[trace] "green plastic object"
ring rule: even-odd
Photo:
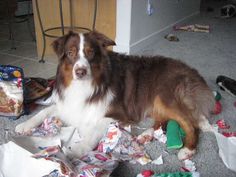
[[[221,94],[217,91],[213,91],[214,96],[216,101],[217,101],[221,100],[221,96],[222,98]]]
[[[185,137],[185,132],[183,130],[175,120],[170,120],[169,122],[168,120],[167,129],[167,149],[178,149],[182,147],[183,145],[183,143],[182,138]]]
[[[177,172],[173,173],[165,173],[159,174],[155,174],[151,177],[194,177],[194,175],[190,172]]]

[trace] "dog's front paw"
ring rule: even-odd
[[[178,158],[179,160],[183,160],[190,159],[196,152],[195,148],[194,150],[191,150],[186,147],[185,147],[181,149],[180,150],[178,154]]]
[[[22,123],[17,125],[15,129],[15,132],[19,134],[24,134],[30,132],[32,128],[35,128],[32,126],[33,125],[28,122],[24,122]]]

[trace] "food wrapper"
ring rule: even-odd
[[[13,66],[8,66],[0,65],[0,115],[9,117],[13,118],[17,118],[21,115],[22,115],[24,111],[23,102],[23,97],[24,99],[23,92],[23,71],[21,68]]]
[[[111,123],[108,128],[106,135],[103,137],[98,146],[98,151],[100,152],[107,153],[111,153],[113,157],[119,160],[134,162],[138,162],[143,165],[148,163],[152,161],[151,160],[149,156],[145,151],[143,146],[138,143],[135,137],[134,137],[128,132],[121,127],[120,127],[118,123],[117,122],[115,123]]]

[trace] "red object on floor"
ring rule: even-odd
[[[219,129],[229,129],[230,127],[230,126],[226,124],[226,122],[222,119],[219,120],[215,123],[218,125]]]
[[[181,167],[180,171],[185,172],[190,172],[187,168],[183,167]]]
[[[226,137],[236,137],[236,132],[222,132],[222,134]]]
[[[153,171],[149,170],[144,170],[144,172],[143,170],[141,174],[145,177],[150,177],[155,173]]]
[[[222,105],[221,105],[220,101],[216,101],[215,106],[213,113],[216,114],[217,114],[221,113],[222,109]]]

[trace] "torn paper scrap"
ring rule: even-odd
[[[33,128],[28,132],[24,132],[22,135],[34,136],[41,137],[50,136],[54,136],[58,134],[59,133],[62,126],[63,125],[60,119],[55,117],[49,117],[45,119],[44,120],[43,122],[40,126]]]
[[[219,129],[229,129],[230,127],[225,121],[224,119],[221,119],[217,121],[216,124],[217,124]]]
[[[53,175],[57,175],[57,177],[94,177],[109,176],[112,172],[118,165],[118,161],[113,159],[112,157],[104,153],[93,151],[89,152],[88,154],[84,156],[79,159],[77,158],[70,160],[67,158],[63,152],[60,147],[56,146],[54,147],[49,147],[41,151],[34,155],[35,158],[44,158],[51,161],[56,162],[61,165],[60,166],[60,170],[55,169],[51,172],[50,173],[47,177],[51,177]]]
[[[154,138],[155,138],[160,142],[165,144],[167,140],[167,138],[162,129],[163,128],[159,128],[159,129],[154,131]]]
[[[236,132],[222,132],[222,134],[226,137],[236,137]]]
[[[16,137],[12,137],[12,141],[18,145],[19,146],[32,153],[34,153],[38,152],[39,148],[43,147],[54,146],[61,146],[61,141],[59,137],[50,137],[44,138],[40,137],[22,136],[18,136]]]
[[[156,160],[154,160],[151,162],[152,164],[161,165],[163,164],[163,159],[161,154]]]
[[[181,170],[187,172],[195,172],[196,170],[195,163],[192,161],[188,159],[187,159],[183,161],[184,165],[185,166],[181,167]]]
[[[140,163],[141,165],[145,165],[151,162],[152,161],[148,155],[146,154],[142,155],[141,157],[136,159],[136,161]]]
[[[121,127],[120,127],[118,123],[111,123],[108,129],[106,134],[99,143],[98,147],[98,151],[100,152],[107,153],[111,153],[113,157],[119,160],[126,161],[134,162],[134,161],[138,162],[142,164],[146,164],[150,162],[151,162],[151,160],[149,156],[145,151],[143,146],[138,143],[135,137]]]
[[[154,133],[154,129],[152,128],[145,130],[144,132],[137,137],[137,141],[141,144],[146,144],[152,141]]]

